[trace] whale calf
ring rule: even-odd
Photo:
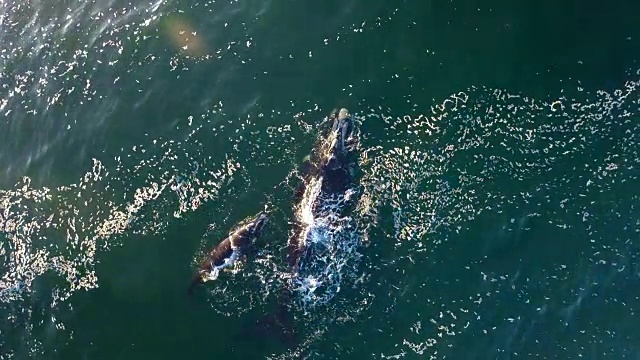
[[[217,279],[220,271],[234,266],[247,252],[261,234],[268,221],[268,215],[267,211],[263,211],[237,225],[236,225],[229,235],[209,251],[206,257],[202,262],[189,287],[189,293],[193,292],[196,286],[205,282]]]

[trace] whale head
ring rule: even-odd
[[[336,170],[344,167],[348,161],[347,160],[348,154],[351,149],[349,147],[353,142],[354,122],[347,109],[343,108],[338,111],[334,111],[333,117],[333,121],[329,137],[331,140],[330,147],[326,163],[328,170]]]
[[[251,230],[250,230],[254,236],[258,236],[261,234],[265,227],[268,222],[268,214],[265,210],[256,216],[256,217],[253,221],[251,226]]]
[[[353,119],[350,115],[347,109],[343,108],[334,114],[334,119],[332,127],[332,131],[335,135],[336,140],[333,148],[334,152],[333,156],[343,155],[346,151],[347,146],[351,139],[353,132],[354,128],[354,124]]]

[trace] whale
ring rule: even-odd
[[[268,212],[265,210],[255,215],[236,225],[228,234],[228,236],[221,241],[208,252],[192,279],[188,292],[191,294],[198,285],[217,279],[221,271],[235,266],[248,252],[262,233],[269,219]]]
[[[312,256],[310,239],[313,235],[315,221],[319,216],[331,214],[339,215],[346,212],[354,197],[353,185],[356,181],[357,158],[355,151],[356,140],[354,121],[348,110],[343,108],[333,112],[329,119],[331,125],[328,130],[320,135],[311,153],[304,160],[301,173],[302,177],[294,196],[293,205],[294,213],[292,222],[292,231],[287,243],[287,258],[292,276],[300,273],[306,259]],[[331,202],[331,206],[326,205]]]
[[[358,135],[353,118],[347,109],[343,108],[331,112],[320,125],[320,130],[311,151],[304,159],[297,173],[299,180],[292,197],[293,214],[289,223],[291,227],[284,251],[285,262],[284,281],[279,294],[275,310],[260,318],[243,332],[244,337],[261,338],[277,336],[282,344],[289,348],[294,347],[300,341],[296,326],[293,304],[301,296],[300,285],[313,285],[315,265],[322,266],[322,260],[317,260],[327,248],[315,240],[319,232],[317,223],[329,219],[339,219],[333,222],[330,220],[328,225],[334,225],[349,212],[356,200],[358,180],[358,159],[357,155]]]

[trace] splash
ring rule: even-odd
[[[340,215],[342,209],[348,205],[348,201],[353,197],[354,190],[350,189],[347,193],[334,196],[323,197],[321,208],[318,212],[310,210],[317,204],[305,200],[317,198],[315,196],[305,197],[298,210],[299,218],[303,221],[304,229],[300,237],[304,239],[307,253],[301,261],[299,274],[291,280],[291,285],[302,309],[306,313],[327,304],[339,293],[347,278],[352,278],[357,272],[360,257],[361,235],[356,222],[350,215]],[[313,194],[318,195],[322,181],[322,177],[307,185]]]

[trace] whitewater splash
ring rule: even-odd
[[[307,311],[317,306],[327,304],[333,297],[339,293],[345,277],[354,276],[360,256],[361,235],[358,231],[357,222],[349,215],[340,215],[341,210],[345,207],[354,195],[355,191],[350,191],[345,194],[335,198],[323,198],[323,208],[305,222],[303,231],[299,236],[304,238],[306,251],[298,266],[300,270],[291,280],[291,286],[296,294],[303,308]],[[298,210],[304,218],[303,214],[311,212],[309,208],[304,206]],[[319,185],[311,183],[312,188]],[[322,180],[318,179],[318,183]]]

